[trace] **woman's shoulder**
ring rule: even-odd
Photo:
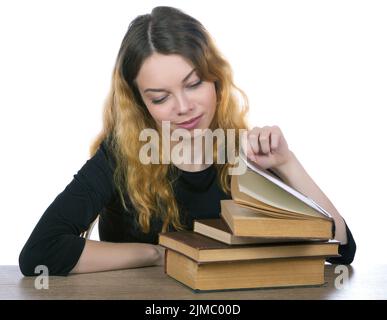
[[[95,153],[91,158],[90,160],[99,165],[104,167],[108,165],[110,169],[114,171],[114,169],[116,165],[115,157],[114,155],[112,146],[111,141],[109,138],[105,138],[105,139],[101,141],[98,148]]]

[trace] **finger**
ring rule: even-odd
[[[259,147],[262,153],[267,154],[270,152],[270,143],[269,139],[270,133],[268,130],[262,130],[259,136]]]
[[[271,152],[273,152],[278,149],[279,144],[279,140],[280,136],[278,133],[272,132],[270,136],[270,146]]]
[[[260,130],[257,128],[255,128],[249,133],[248,138],[249,142],[252,148],[252,151],[256,154],[258,154],[260,149],[259,150],[259,145],[258,141]]]
[[[239,145],[240,150],[245,156],[249,157],[253,152],[250,145],[248,137],[248,132],[243,132],[241,136],[240,137],[240,147]]]
[[[255,154],[254,150],[250,141],[250,139],[248,139],[247,144],[247,148],[246,155],[249,159],[254,160],[255,160]]]

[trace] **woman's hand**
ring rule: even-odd
[[[264,169],[280,167],[288,162],[291,158],[293,154],[290,150],[281,130],[278,126],[266,126],[262,128],[255,127],[247,132],[247,148],[244,152],[248,158],[259,166]]]

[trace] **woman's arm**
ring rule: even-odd
[[[332,203],[308,174],[296,157],[292,151],[288,161],[280,166],[271,168],[275,172],[281,177],[283,181],[295,189],[312,199],[331,214],[335,224],[335,239],[341,242],[342,245],[347,244],[348,239],[347,238],[346,226],[344,220]]]
[[[142,243],[116,243],[90,240],[86,240],[84,249],[77,263],[70,273],[85,273],[105,271],[123,269],[134,268],[155,265],[162,265],[164,261],[164,249],[157,245]]]
[[[335,239],[339,241],[344,245],[348,241],[345,222],[337,210],[332,203],[308,174],[294,154],[289,148],[286,140],[281,130],[278,126],[266,126],[262,128],[256,126],[248,132],[245,154],[253,161],[263,168],[272,170],[286,183],[295,189],[314,200],[318,204],[330,213],[335,223]]]
[[[107,147],[103,142],[95,155],[85,163],[66,187],[53,201],[43,214],[26,242],[19,255],[19,266],[22,273],[26,276],[36,276],[35,269],[37,265],[45,265],[48,269],[50,275],[66,276],[74,267],[79,260],[85,245],[85,239],[79,236],[89,227],[103,207],[109,203],[114,196],[113,168]]]
[[[331,263],[349,264],[353,261],[356,251],[356,244],[350,230],[342,217],[332,203],[307,173],[292,151],[289,150],[286,140],[281,130],[278,126],[266,126],[262,128],[255,127],[248,132],[245,154],[253,161],[263,168],[272,170],[279,178],[292,187],[312,199],[331,214],[335,224],[335,239],[341,242],[339,246],[339,251],[340,257],[333,257],[326,260]]]

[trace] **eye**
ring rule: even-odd
[[[187,87],[192,88],[199,86],[202,82],[202,80],[199,80],[199,81]]]
[[[160,99],[152,100],[152,103],[155,104],[160,104],[164,102],[168,96],[167,96],[165,97],[164,97]],[[197,82],[193,84],[188,86],[188,88],[194,88],[199,86],[202,82],[202,80],[201,80],[197,81]]]
[[[152,100],[152,103],[156,104],[160,104],[164,102],[167,97],[168,96],[164,97],[160,99],[156,100]]]

